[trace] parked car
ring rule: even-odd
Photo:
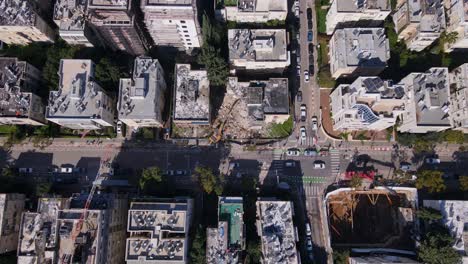
[[[305,82],[309,82],[310,78],[308,69],[307,71],[306,69],[304,72],[304,80]]]
[[[302,102],[302,91],[298,91],[296,95],[296,98],[298,102]]]
[[[295,16],[298,17],[299,17],[300,11],[299,1],[295,1],[294,4],[293,8]]]
[[[314,162],[314,169],[324,169],[326,168],[325,163],[325,162],[317,160],[317,161]]]
[[[295,167],[296,163],[294,160],[289,160],[285,161],[285,167]]]
[[[317,156],[317,151],[314,149],[306,149],[304,152],[304,156]]]
[[[307,37],[309,42],[312,42],[313,40],[313,32],[312,31],[308,31]]]
[[[306,223],[306,236],[310,237],[311,235],[311,228],[309,223]]]
[[[305,104],[302,104],[300,108],[301,114],[301,121],[304,122],[306,121],[307,117],[307,108]]]
[[[401,162],[400,164],[400,168],[401,170],[406,172],[407,171],[411,170],[411,164],[407,162]]]
[[[120,134],[118,135],[122,134],[122,122],[120,121],[118,121],[116,125],[116,130],[117,134]]]
[[[303,125],[300,129],[301,141],[301,142],[305,143],[305,142],[307,138],[306,133],[306,129]]]
[[[287,156],[298,156],[300,155],[300,151],[298,149],[292,148],[290,149],[288,149],[286,153]]]
[[[301,60],[300,56],[296,56],[296,60],[297,64],[300,64]]]
[[[313,54],[309,54],[309,64],[312,65],[314,64],[314,58]]]
[[[425,161],[426,164],[440,164],[440,159],[435,157],[430,157],[432,158],[426,158]]]
[[[317,131],[318,129],[318,120],[316,116],[313,116],[311,120],[312,122],[312,130]]]
[[[308,47],[308,51],[309,55],[312,54],[313,54],[314,49],[314,45],[311,43],[309,43]]]
[[[312,20],[310,19],[309,18],[307,22],[308,26],[308,30],[312,30],[313,28]]]
[[[307,11],[307,18],[308,20],[312,20],[312,12],[311,8],[308,8]]]
[[[314,75],[314,67],[313,63],[309,65],[309,73],[310,75]]]
[[[31,173],[33,172],[33,168],[20,168],[18,169],[19,173]]]
[[[296,38],[299,42],[300,38],[300,33],[297,33],[296,36]]]

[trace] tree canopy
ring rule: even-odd
[[[430,229],[431,231],[427,233],[424,237],[418,252],[418,256],[423,263],[432,264],[454,264],[461,263],[461,256],[452,246],[454,242],[454,239],[446,228],[439,225],[432,225]]]
[[[150,168],[145,168],[142,172],[141,176],[139,180],[139,186],[140,190],[144,192],[148,192],[150,190],[154,190],[156,186],[150,186],[151,184],[156,185],[160,184],[163,180],[163,178],[162,171],[157,167],[148,167]]]
[[[191,176],[195,179],[194,180],[198,181],[203,191],[207,193],[208,194],[210,194],[214,192],[218,196],[222,194],[223,190],[224,177],[221,175],[215,175],[211,169],[207,167],[203,167],[197,166],[194,171],[194,174]]]
[[[468,176],[461,176],[459,177],[460,189],[463,191],[468,191]]]
[[[441,192],[445,190],[446,186],[442,177],[443,173],[444,172],[432,170],[423,170],[418,173],[416,183],[416,188],[420,189],[424,189],[425,188],[431,193],[437,192]]]
[[[333,263],[336,264],[346,264],[348,263],[348,259],[350,254],[349,250],[338,249],[333,251]]]
[[[196,231],[196,233],[193,239],[191,248],[190,253],[190,263],[197,264],[206,264],[205,260],[206,258],[205,254],[206,240],[206,232],[202,226],[199,226]]]
[[[440,211],[437,210],[429,207],[422,207],[417,211],[417,215],[420,219],[429,221],[438,220],[442,219],[442,215],[441,215]]]

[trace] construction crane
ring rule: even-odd
[[[221,140],[223,133],[224,128],[227,121],[231,112],[234,108],[238,101],[240,101],[240,99],[237,99],[232,105],[227,114],[224,120],[220,125],[218,128],[218,130],[213,133],[210,137],[209,140],[210,144],[214,144],[219,142]]]
[[[103,175],[106,168],[110,168],[111,150],[113,145],[108,145],[106,150],[101,160],[99,169],[93,182],[92,187],[89,193],[81,214],[75,229],[71,236],[72,248],[71,252],[74,252],[76,247],[76,242],[75,244],[76,239],[81,232],[83,225],[84,221],[87,217],[87,213],[97,188],[96,180],[97,180]],[[73,256],[69,254],[64,254],[60,260],[58,264],[68,264]]]

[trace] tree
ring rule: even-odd
[[[339,134],[340,138],[344,140],[344,141],[348,141],[349,139],[349,132],[343,132]]]
[[[247,243],[246,250],[245,264],[253,264],[260,263],[261,257],[261,246],[258,240],[254,240],[256,241],[250,241]]]
[[[447,188],[442,178],[443,172],[439,171],[431,170],[424,170],[418,173],[418,177],[416,181],[416,187],[419,189],[427,188],[430,193],[439,192],[443,191]]]
[[[440,50],[441,52],[445,52],[445,45],[449,45],[454,43],[457,41],[458,37],[458,32],[449,32],[445,31],[441,33],[439,40]]]
[[[463,144],[464,140],[464,135],[462,131],[452,130],[447,130],[443,132],[443,136],[444,140],[445,141],[449,143]]]
[[[350,181],[350,187],[355,188],[359,188],[362,184],[362,178],[358,176],[353,176]]]
[[[36,186],[35,195],[39,197],[42,197],[47,194],[51,192],[51,187],[52,187],[51,183],[45,182],[46,183],[41,183],[37,185]]]
[[[438,210],[428,207],[429,208],[423,207],[417,211],[417,215],[420,219],[424,220],[429,221],[439,220],[442,219],[442,215],[441,214]]]
[[[432,225],[429,232],[425,235],[418,252],[418,256],[423,263],[432,264],[454,264],[461,263],[461,255],[451,246],[454,244],[454,240],[451,236],[449,232],[446,228],[439,225]]]
[[[194,180],[198,181],[203,191],[207,193],[208,194],[210,194],[214,192],[218,196],[222,194],[223,190],[223,183],[224,179],[222,175],[215,175],[211,169],[210,168],[197,166],[194,171],[194,172],[193,176]]]
[[[59,85],[59,78],[58,74],[60,62],[61,59],[72,59],[78,48],[70,46],[60,39],[53,45],[47,50],[47,54],[46,59],[43,70],[42,69],[44,79],[47,87],[47,91],[53,90],[57,90]]]
[[[460,176],[459,179],[460,189],[463,191],[468,191],[468,176]]]
[[[106,57],[103,57],[97,64],[95,73],[96,79],[99,83],[103,85],[103,88],[109,91],[116,89],[113,87],[117,87],[119,80],[121,77],[121,72],[115,62]]]
[[[337,249],[338,250],[333,250],[333,263],[336,264],[346,264],[348,263],[348,259],[350,254],[349,250]]]
[[[205,257],[206,237],[206,233],[203,227],[199,226],[196,231],[196,233],[192,242],[192,247],[190,251],[190,263],[197,264],[202,264],[206,263],[205,261],[206,255]]]
[[[141,176],[139,180],[139,184],[140,190],[145,191],[147,191],[149,187],[148,183],[158,184],[162,182],[163,178],[160,168],[156,167],[150,167],[145,169],[144,169]]]

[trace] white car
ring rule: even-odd
[[[301,116],[301,121],[304,122],[306,121],[307,115],[307,108],[305,104],[303,104],[303,106],[302,104],[300,108]]]
[[[311,235],[311,228],[309,223],[306,223],[306,236],[310,237]]]
[[[61,167],[60,169],[60,173],[71,173],[73,172],[73,168],[69,167]]]
[[[297,149],[288,149],[286,153],[287,156],[299,156],[300,154],[299,150]]]
[[[314,162],[314,167],[312,168],[317,169],[325,169],[326,167],[324,162],[322,161],[318,161],[318,160]]]
[[[32,173],[33,171],[33,169],[31,168],[20,168],[18,169],[20,173]]]
[[[306,136],[306,129],[303,125],[300,129],[301,141],[303,143],[305,142],[307,137]]]
[[[440,164],[440,159],[436,158],[426,158],[425,161],[426,164]]]
[[[297,65],[296,69],[297,67],[297,76],[300,76],[301,74],[301,70],[300,65]]]
[[[307,71],[306,69],[304,72],[304,80],[305,82],[309,82],[310,78],[308,69]]]
[[[316,116],[313,116],[311,122],[312,120],[312,130],[317,131],[318,127],[318,120]]]
[[[120,134],[118,135],[122,134],[122,122],[120,121],[118,121],[116,125],[116,130],[117,134]]]
[[[293,9],[296,17],[299,17],[300,12],[299,12],[300,10],[299,1],[295,1],[294,4],[294,5]]]

